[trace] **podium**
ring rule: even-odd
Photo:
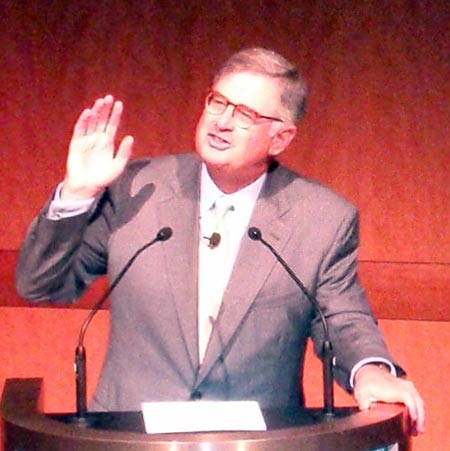
[[[87,424],[75,423],[73,414],[45,414],[40,411],[40,398],[42,379],[6,379],[1,404],[1,413],[4,424],[5,451],[194,451],[365,451],[397,442],[401,451],[409,451],[408,425],[409,421],[406,407],[398,405],[378,404],[369,410],[361,412],[351,408],[338,408],[336,416],[330,419],[324,418],[320,409],[304,409],[300,411],[262,410],[269,430],[264,431],[176,433],[166,434],[145,434],[141,412],[120,412],[88,413]]]

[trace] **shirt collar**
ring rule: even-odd
[[[217,199],[221,197],[226,197],[233,206],[237,209],[244,208],[247,204],[250,208],[253,206],[267,177],[267,173],[265,172],[256,180],[249,185],[231,194],[225,194],[220,190],[211,178],[205,164],[202,162],[201,179],[201,189],[200,212],[201,218],[209,210]]]

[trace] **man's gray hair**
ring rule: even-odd
[[[305,115],[308,90],[306,82],[293,64],[277,53],[271,50],[263,48],[256,47],[243,50],[232,55],[219,69],[213,76],[213,84],[217,83],[220,79],[226,75],[239,72],[249,72],[264,75],[273,78],[278,79],[281,87],[281,104],[287,112],[290,120],[296,123]]]

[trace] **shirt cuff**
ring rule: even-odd
[[[86,212],[90,209],[94,202],[96,198],[92,198],[87,200],[73,201],[75,200],[66,201],[62,200],[60,195],[63,184],[61,181],[57,187],[54,197],[50,204],[46,215],[48,219],[53,220],[58,220],[75,216],[82,214]]]
[[[349,384],[352,389],[354,388],[354,381],[357,371],[363,366],[369,364],[383,364],[390,368],[391,373],[393,376],[397,376],[396,368],[390,361],[384,358],[380,357],[372,357],[363,359],[356,364],[353,368],[350,374]]]

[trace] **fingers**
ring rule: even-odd
[[[409,387],[405,393],[402,402],[407,406],[409,413],[413,426],[413,434],[423,433],[425,428],[425,409],[423,400],[412,383],[408,381],[405,381]]]
[[[425,417],[426,419],[425,412],[425,404],[422,398],[419,395],[419,399],[417,401],[417,416],[416,423],[417,433],[421,433],[425,432]]]
[[[119,104],[122,105],[122,103],[118,101],[114,101],[113,95],[107,95],[101,99],[97,99],[92,110],[92,112],[95,118],[92,122],[92,132],[105,132],[110,118],[111,113],[117,103],[121,103]]]
[[[424,432],[425,424],[425,410],[423,400],[412,382],[404,379],[394,377],[387,373],[378,372],[376,368],[368,368],[363,372],[355,385],[354,395],[360,409],[365,410],[369,408],[374,402],[401,403],[405,404],[408,409],[413,428],[413,433],[420,433]]]
[[[115,101],[110,110],[110,115],[108,111],[108,117],[106,117],[104,121],[100,125],[102,126],[107,137],[110,142],[113,142],[118,128],[123,110],[123,103],[120,101]]]
[[[123,103],[120,101],[115,101],[112,95],[106,95],[104,98],[100,98],[95,101],[92,107],[84,110],[80,115],[75,125],[74,129],[73,138],[77,138],[95,133],[106,133],[109,141],[113,141],[118,128],[123,110]]]
[[[87,109],[83,110],[78,119],[74,127],[74,131],[73,134],[72,139],[76,139],[86,135],[88,127],[89,122],[91,118],[91,111],[90,109]]]
[[[133,137],[127,135],[121,142],[114,158],[114,166],[117,176],[121,174],[125,168],[131,156],[132,152],[132,148],[134,141]]]

